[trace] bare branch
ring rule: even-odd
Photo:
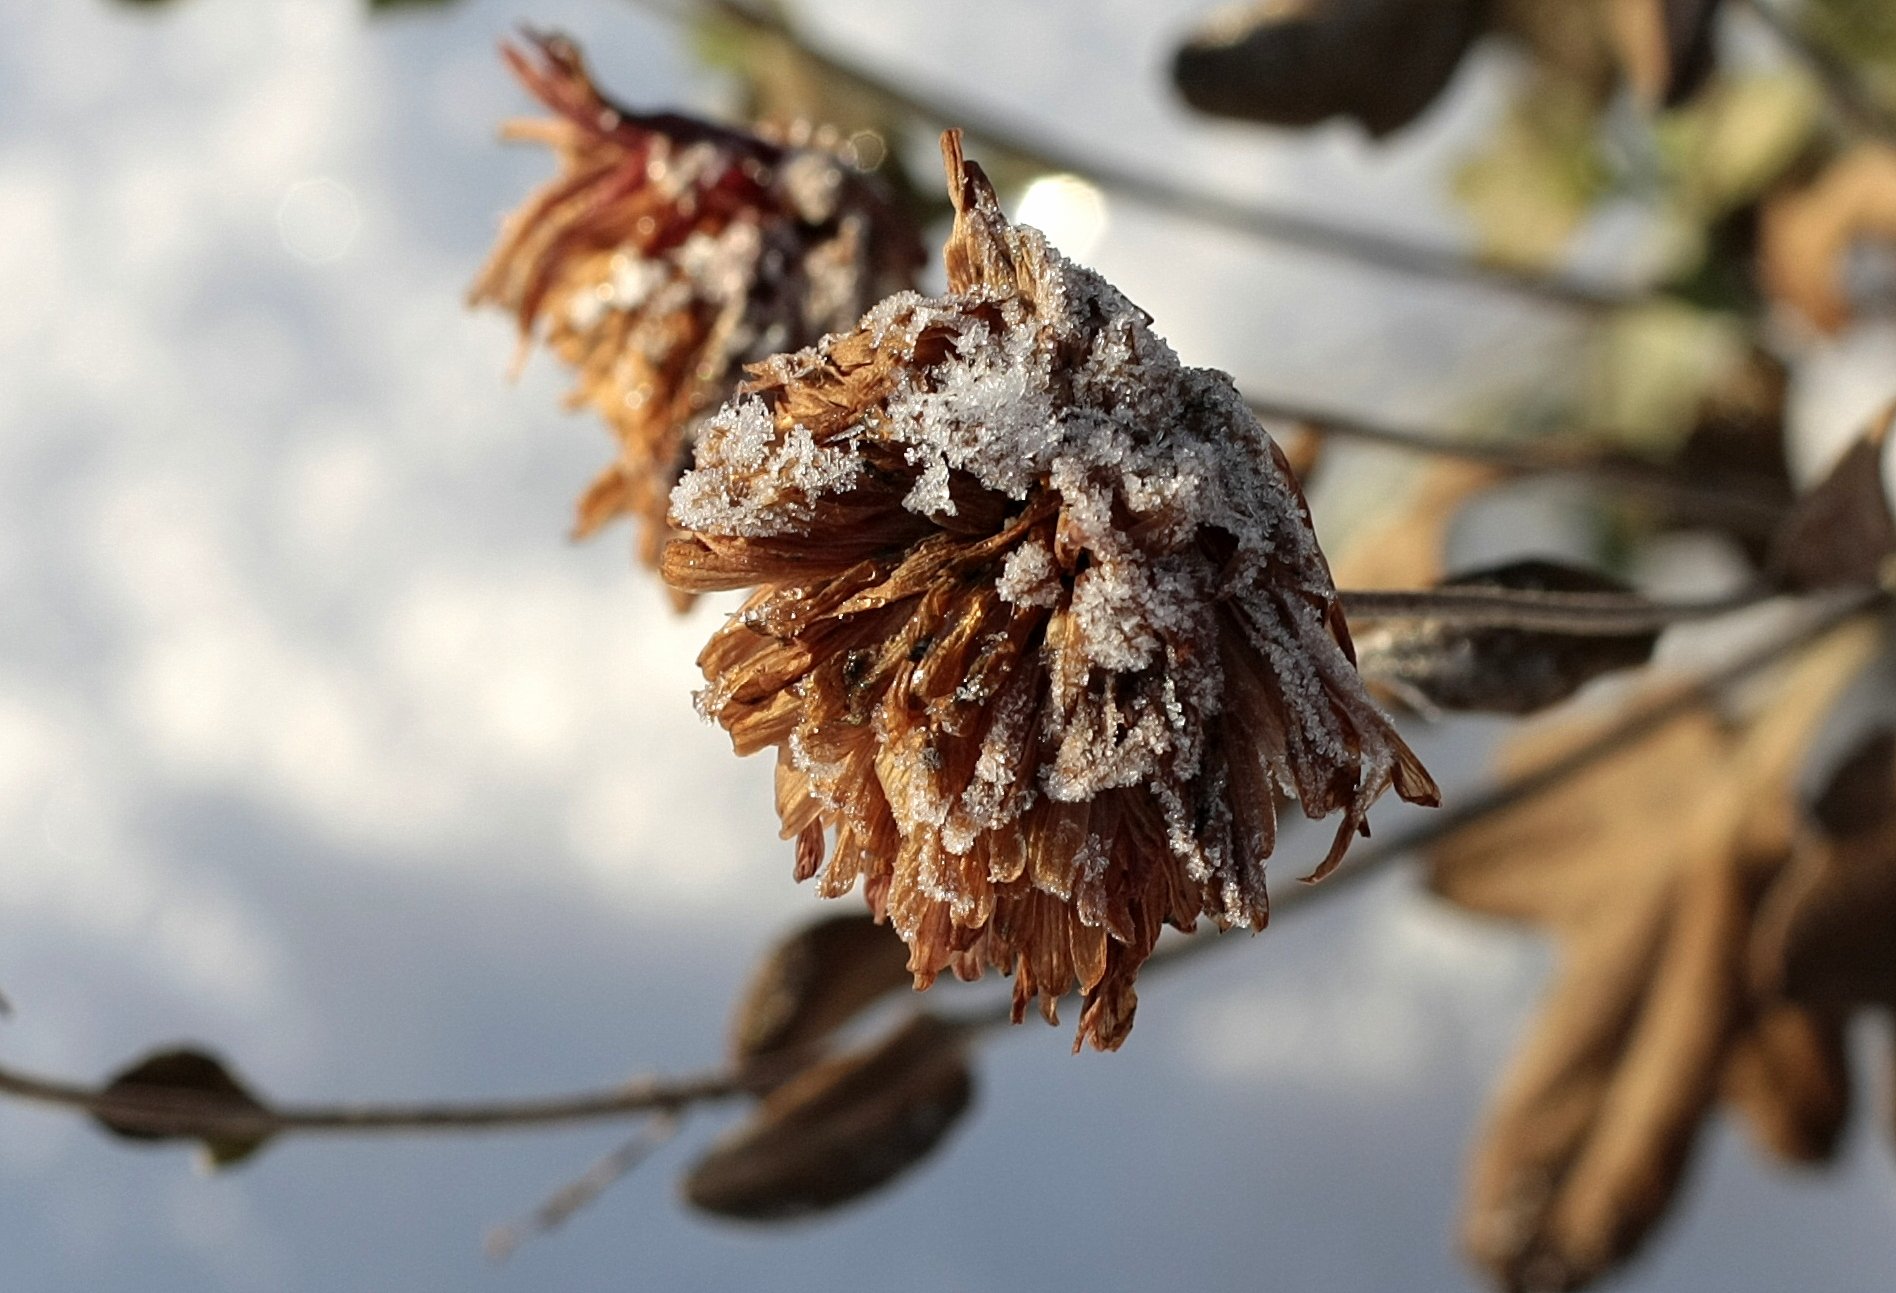
[[[1246,397],[1251,408],[1262,419],[1296,424],[1317,434],[1351,439],[1399,451],[1482,463],[1513,476],[1559,475],[1576,477],[1673,507],[1680,515],[1723,526],[1740,533],[1764,538],[1775,532],[1786,514],[1780,502],[1753,492],[1697,485],[1664,466],[1631,460],[1605,448],[1597,438],[1525,444],[1470,441],[1439,433],[1393,426],[1331,411],[1281,401]]]
[[[1314,217],[1193,188],[1024,129],[985,104],[894,77],[814,43],[778,14],[727,0],[703,0],[691,5],[671,0],[635,0],[650,11],[681,22],[693,16],[712,16],[787,41],[814,65],[941,125],[956,125],[995,148],[1051,170],[1085,175],[1128,198],[1209,225],[1414,278],[1475,285],[1590,314],[1612,310],[1645,298],[1648,293],[1478,261],[1456,251],[1421,246],[1367,231],[1345,228]]]
[[[597,1092],[490,1102],[283,1106],[262,1110],[242,1109],[192,1091],[141,1090],[135,1093],[114,1093],[0,1067],[0,1095],[95,1115],[119,1126],[167,1136],[226,1139],[293,1133],[403,1133],[540,1127],[670,1111],[742,1094],[763,1077],[758,1066],[742,1071],[721,1069],[675,1078],[645,1077]]]
[[[1632,593],[1570,592],[1474,586],[1447,586],[1421,590],[1340,590],[1339,595],[1350,619],[1420,618],[1466,627],[1596,636],[1616,636],[1660,630],[1675,624],[1718,617],[1756,604],[1775,594],[1769,588],[1754,588],[1722,598],[1696,602],[1659,602]]]

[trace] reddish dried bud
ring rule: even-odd
[[[908,292],[881,303],[852,331],[756,366],[748,393],[707,422],[694,468],[675,491],[673,518],[689,535],[666,550],[663,574],[684,590],[756,586],[743,611],[716,634],[699,660],[710,683],[699,703],[730,731],[740,753],[778,747],[778,810],[806,876],[822,868],[826,829],[836,837],[819,889],[838,896],[862,879],[869,905],[907,940],[918,987],[945,970],[975,978],[986,963],[1016,975],[1016,1017],[1038,996],[1046,1017],[1076,981],[1085,998],[1079,1039],[1116,1048],[1132,1026],[1134,977],[1166,924],[1262,925],[1268,916],[1263,863],[1275,844],[1278,796],[1343,821],[1319,875],[1335,866],[1373,801],[1393,783],[1404,799],[1433,803],[1435,785],[1361,687],[1335,592],[1294,477],[1225,375],[1182,366],[1138,308],[1097,275],[1060,257],[1036,230],[1011,225],[953,131],[943,138],[957,222],[946,251],[950,294],[930,300]]]
[[[494,303],[516,314],[525,344],[538,329],[546,344],[579,372],[571,403],[596,408],[620,440],[620,459],[598,477],[579,502],[575,533],[582,537],[628,512],[641,521],[640,556],[652,566],[669,534],[667,495],[688,463],[699,422],[734,393],[745,365],[851,325],[872,302],[910,285],[925,255],[915,231],[870,181],[825,148],[777,143],[673,114],[637,116],[608,101],[591,83],[577,48],[561,37],[533,37],[531,52],[505,46],[502,53],[525,86],[556,116],[509,126],[509,137],[538,140],[556,150],[562,170],[511,219],[471,294],[474,303]]]

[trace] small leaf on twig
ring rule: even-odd
[[[1587,682],[1602,674],[1646,663],[1659,636],[1652,631],[1613,636],[1560,634],[1508,629],[1470,629],[1432,620],[1390,621],[1357,635],[1363,677],[1421,708],[1527,714],[1567,698]],[[1569,592],[1628,592],[1627,586],[1598,573],[1544,560],[1526,560],[1462,574],[1445,581],[1445,586]]]
[[[1882,585],[1891,556],[1896,555],[1896,521],[1892,520],[1882,469],[1885,444],[1896,405],[1881,411],[1821,482],[1797,499],[1776,538],[1771,565],[1784,587],[1797,591],[1856,586],[1873,587]]]
[[[1193,108],[1214,115],[1280,126],[1310,126],[1333,116],[1349,116],[1378,138],[1403,128],[1423,112],[1451,79],[1469,45],[1485,28],[1486,0],[1268,0],[1195,32],[1174,56],[1173,79],[1182,96]]]
[[[713,1145],[684,1180],[684,1195],[694,1207],[718,1215],[752,1221],[782,1221],[833,1208],[873,1191],[925,1158],[970,1104],[973,1082],[960,1030],[933,1017],[919,1016],[872,1048],[812,1066],[765,1097],[751,1117]]]
[[[817,920],[777,943],[758,964],[732,1018],[732,1052],[738,1060],[752,1060],[822,1040],[881,997],[911,983],[905,944],[892,929],[863,914],[849,914]]]
[[[266,1134],[254,1133],[222,1136],[179,1129],[208,1114],[267,1114],[267,1108],[214,1056],[194,1049],[183,1048],[153,1053],[113,1077],[100,1092],[109,1105],[123,1101],[123,1108],[101,1108],[94,1119],[107,1131],[122,1138],[143,1141],[200,1140],[212,1167],[230,1167],[253,1155],[270,1137]]]

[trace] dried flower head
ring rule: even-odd
[[[1079,1038],[1113,1049],[1132,1026],[1134,977],[1166,924],[1262,925],[1268,916],[1263,863],[1275,844],[1278,795],[1343,821],[1318,875],[1335,866],[1373,801],[1392,783],[1406,800],[1435,802],[1435,785],[1359,684],[1345,623],[1299,489],[1279,453],[1224,374],[1182,366],[1139,309],[1095,273],[1063,259],[1035,229],[1010,225],[980,167],[962,161],[958,131],[943,136],[956,223],[945,253],[950,292],[934,300],[906,292],[881,303],[852,331],[756,366],[748,391],[706,423],[696,462],[673,495],[673,519],[689,534],[666,549],[663,575],[687,591],[756,586],[744,609],[705,648],[702,709],[729,729],[739,753],[778,747],[778,807],[785,835],[797,837],[797,873],[835,897],[862,879],[867,900],[908,942],[918,987],[946,969],[972,979],[989,963],[1014,974],[1017,1019],[1037,996],[1047,1019],[1076,980],[1085,998]],[[823,870],[827,827],[836,844]]]
[[[509,126],[509,137],[542,141],[558,153],[561,171],[512,218],[472,291],[473,302],[498,304],[516,314],[525,344],[536,331],[580,376],[571,403],[596,408],[621,442],[619,460],[602,472],[578,503],[576,533],[583,537],[628,512],[641,521],[640,556],[653,566],[670,531],[665,519],[669,492],[688,463],[697,425],[735,391],[744,365],[850,326],[872,302],[911,285],[924,256],[917,233],[870,180],[821,146],[770,141],[676,115],[637,116],[606,99],[592,84],[577,48],[563,37],[535,36],[530,51],[508,46],[502,52],[520,80],[556,116]]]

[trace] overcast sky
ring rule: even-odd
[[[720,1051],[725,1006],[764,939],[818,912],[775,834],[766,761],[739,762],[690,709],[694,656],[719,608],[676,620],[616,532],[580,548],[564,540],[572,499],[609,452],[593,422],[557,411],[563,376],[544,358],[509,384],[510,327],[460,305],[502,213],[549,171],[544,154],[495,144],[496,123],[526,106],[492,49],[522,19],[579,36],[609,89],[635,104],[713,103],[717,90],[668,31],[626,3],[469,0],[441,14],[368,22],[354,0],[180,0],[154,14],[93,0],[0,9],[0,986],[16,1008],[0,1042],[18,1064],[88,1078],[182,1038],[214,1043],[265,1093],[296,1099],[501,1095],[597,1086],[629,1072],[698,1068]],[[129,1151],[70,1118],[0,1104],[0,1284],[24,1290],[370,1290],[1223,1288],[1457,1290],[1471,1286],[1450,1245],[1461,1158],[1486,1089],[1535,1001],[1547,960],[1533,939],[1479,926],[1427,903],[1399,875],[1367,885],[1146,989],[1137,1032],[1121,1054],[1068,1056],[1068,1033],[1029,1027],[983,1054],[978,1111],[922,1173],[833,1221],[789,1231],[738,1231],[685,1213],[672,1183],[714,1115],[567,1228],[494,1269],[480,1255],[482,1229],[520,1214],[614,1143],[618,1129],[441,1141],[281,1143],[241,1170],[208,1179],[179,1151]],[[1185,122],[1155,71],[1193,5],[1132,0],[934,4],[851,0],[821,7],[831,38],[1119,157],[1446,240],[1461,235],[1428,180],[1496,90],[1473,82],[1399,152],[1377,155],[1342,128],[1285,144]],[[1426,416],[1533,379],[1563,333],[1528,309],[1445,291],[1390,297],[1375,277],[1109,206],[1090,259],[1141,303],[1190,362],[1229,368],[1259,388]],[[1672,1226],[1621,1288],[1887,1290],[1896,1284],[1896,1184],[1885,1129],[1864,1120],[1839,1172],[1807,1180],[1769,1170],[1721,1126]]]

